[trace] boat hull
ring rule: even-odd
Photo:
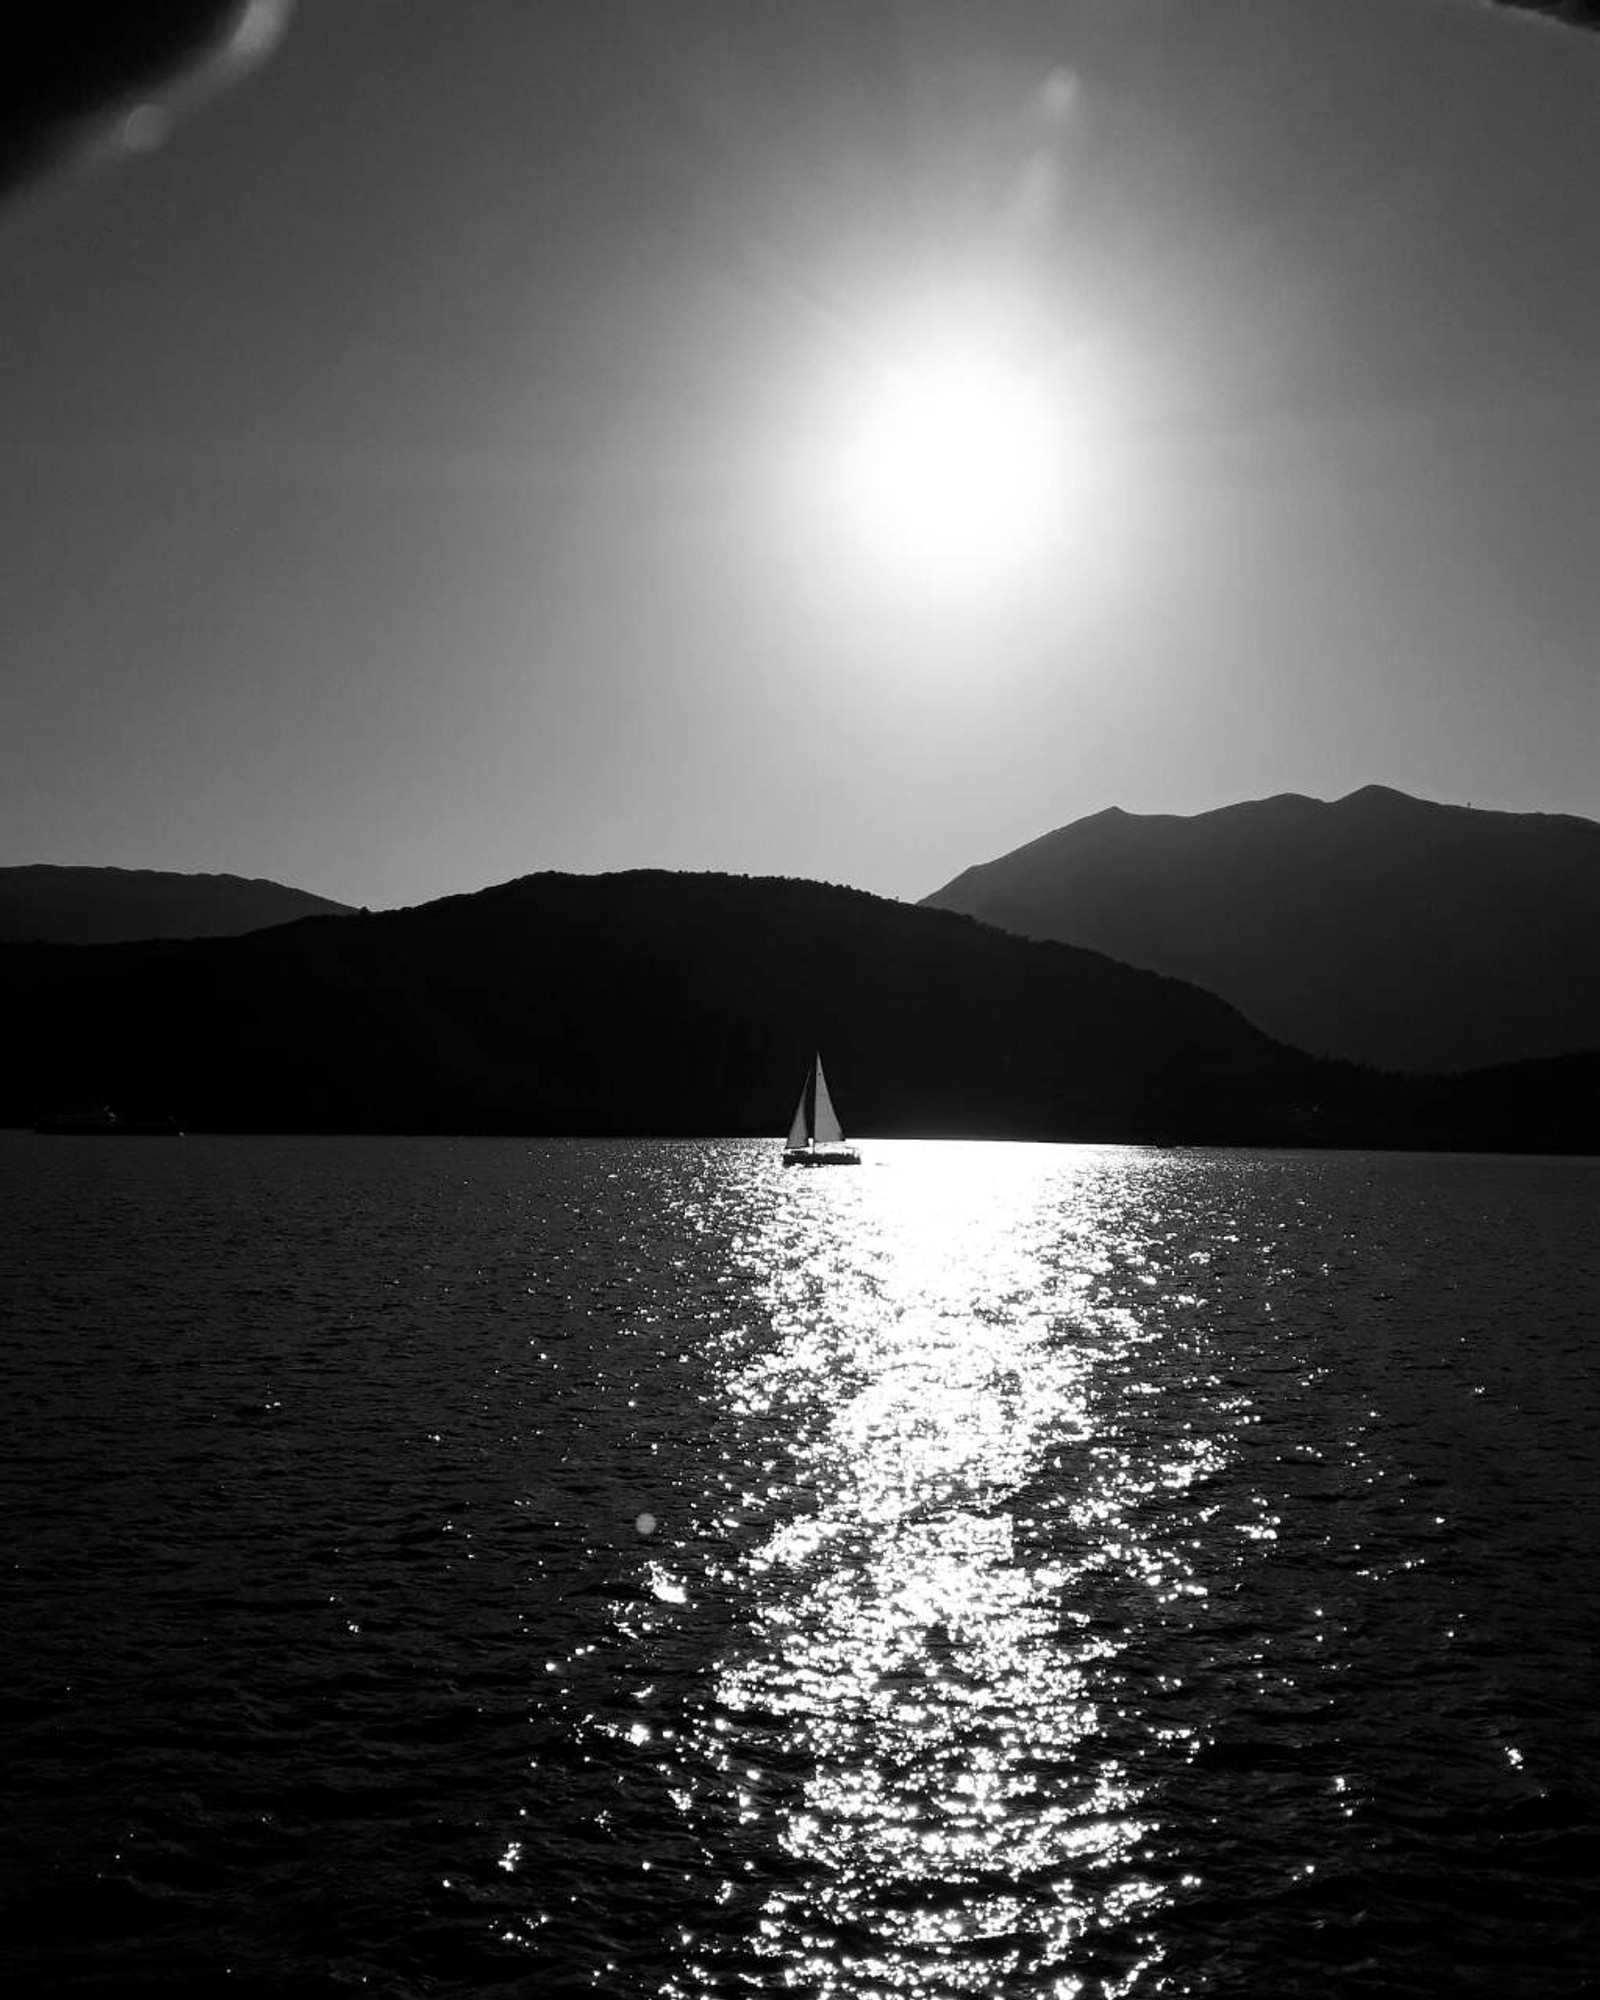
[[[799,1166],[811,1168],[830,1166],[859,1166],[861,1162],[859,1153],[849,1149],[827,1152],[819,1152],[806,1149],[786,1149],[783,1155],[784,1167]]]

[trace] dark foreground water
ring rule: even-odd
[[[783,1174],[774,1144],[42,1139],[0,1135],[6,1809],[0,1820],[0,1956],[8,1992],[318,1994],[976,1996],[1584,1994],[1600,1974],[1600,1166],[1571,1161],[882,1144],[859,1173]]]

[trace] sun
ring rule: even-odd
[[[845,530],[871,559],[888,563],[912,582],[931,588],[993,581],[1014,575],[1046,551],[1061,531],[1067,457],[1061,415],[1047,374],[996,342],[953,336],[928,340],[873,368],[845,425],[835,485]]]

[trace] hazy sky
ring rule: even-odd
[[[1600,814],[1600,41],[1458,0],[921,0],[534,5],[506,0],[311,0],[270,63],[151,148],[50,183],[0,219],[0,858],[260,873],[362,904],[410,902],[540,869],[654,865],[817,876],[916,897],[964,867],[1104,805],[1180,813],[1287,789],[1332,797],[1374,780],[1447,801]],[[861,457],[928,353],[970,339],[1005,363],[1006,415],[1051,453],[1038,492],[936,433],[890,471]]]

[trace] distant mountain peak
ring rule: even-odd
[[[0,869],[0,939],[84,944],[126,942],[155,938],[189,938],[237,935],[317,915],[348,915],[350,906],[263,878],[131,868],[38,863]]]
[[[1448,1070],[1600,1048],[1600,825],[1571,815],[1515,813],[1427,801],[1375,782],[1329,802],[1290,792],[1185,816],[1098,811],[958,876],[924,900],[1039,939],[1073,943],[1216,991],[1270,1033],[1296,1045],[1394,1068]]]

